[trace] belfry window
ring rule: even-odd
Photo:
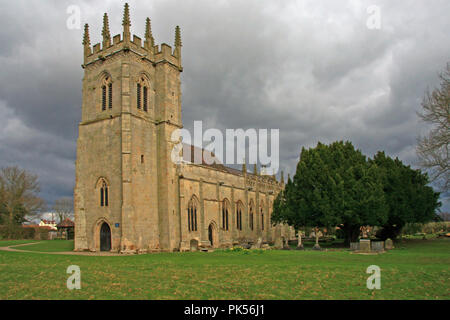
[[[106,86],[104,86],[106,85],[102,86],[102,111],[105,111],[106,109]]]
[[[108,105],[109,109],[112,109],[112,83],[109,83],[108,88]]]
[[[143,88],[143,110],[147,112],[148,110],[148,89],[145,85]]]
[[[142,75],[138,80],[137,82],[136,93],[136,99],[137,109],[144,110],[142,111],[148,112],[149,106],[149,82],[147,78],[147,77]]]
[[[100,191],[100,206],[103,207],[107,207],[109,203],[108,188],[108,186],[104,180],[102,180]]]
[[[113,88],[111,78],[109,75],[105,75],[102,81],[101,90],[102,90],[101,95],[101,101],[102,111],[106,111],[108,107],[108,109],[112,109],[112,105],[113,91],[112,93]]]
[[[141,109],[141,85],[139,82],[137,85],[137,108],[140,109]]]

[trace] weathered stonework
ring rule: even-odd
[[[182,127],[180,74],[183,70],[181,60],[181,39],[178,27],[174,50],[166,44],[154,45],[149,19],[144,44],[137,35],[131,39],[128,7],[124,15],[124,32],[110,40],[106,14],[104,22],[103,43],[90,47],[88,27],[85,28],[84,45],[84,65],[82,116],[77,143],[76,182],[74,193],[75,225],[75,251],[101,251],[101,235],[105,223],[109,227],[111,242],[110,249],[119,252],[147,252],[196,250],[202,247],[227,247],[241,243],[255,243],[259,237],[264,242],[274,242],[276,237],[294,238],[293,230],[287,226],[272,226],[270,222],[273,201],[284,185],[273,178],[231,169],[220,166],[198,165],[191,163],[174,164],[170,159],[174,144],[171,140],[172,131]],[[197,206],[196,217],[197,229],[190,232],[188,216],[189,201],[195,201]],[[138,107],[137,87],[141,84],[147,88],[146,101],[148,105],[147,110]],[[237,207],[242,208],[242,231],[237,226]],[[100,194],[107,185],[107,205],[101,205]],[[224,206],[228,209],[228,228],[223,225],[222,214]],[[249,213],[250,208],[254,215],[254,229],[250,230]]]

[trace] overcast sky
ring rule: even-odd
[[[204,128],[280,128],[280,166],[285,172],[293,175],[301,148],[315,146],[319,141],[329,143],[338,140],[350,140],[369,157],[381,149],[415,167],[417,160],[415,150],[417,137],[428,131],[416,115],[425,91],[438,85],[438,75],[450,60],[450,0],[413,1],[265,0],[226,1],[222,0],[151,0],[147,1],[130,1],[132,33],[144,38],[145,17],[151,17],[153,34],[157,43],[173,43],[175,26],[180,25],[182,31],[184,72],[182,76],[183,104],[183,122],[187,128],[193,128],[193,120],[204,120]],[[73,194],[77,128],[81,116],[82,46],[82,29],[68,29],[67,24],[69,5],[78,5],[81,10],[81,24],[90,23],[91,44],[101,42],[102,14],[108,11],[112,36],[122,32],[121,21],[124,1],[0,0],[0,166],[18,165],[39,175],[43,197],[51,205],[56,198]],[[366,11],[372,4],[381,8],[381,29],[369,29],[366,24],[371,15]],[[443,209],[450,210],[448,202]]]

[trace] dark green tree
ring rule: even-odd
[[[345,233],[345,242],[356,241],[359,236],[361,226],[385,224],[387,217],[381,178],[376,166],[368,162],[365,156],[349,142],[336,142],[330,145],[319,144],[314,148],[307,150],[303,147],[293,182],[287,185],[278,202],[279,208],[274,208],[274,220],[278,222],[286,222],[297,229],[304,226],[324,227],[331,228],[339,225]]]
[[[370,162],[376,165],[382,177],[383,184],[383,188],[388,209],[388,219],[378,234],[380,238],[385,239],[389,238],[394,239],[399,235],[403,227],[408,223],[423,223],[433,221],[436,215],[436,209],[440,207],[439,194],[430,187],[428,175],[403,164],[398,158],[392,159],[383,152],[378,152]]]

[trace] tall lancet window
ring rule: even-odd
[[[146,76],[142,75],[138,79],[137,83],[136,92],[136,99],[137,109],[144,110],[142,111],[148,112],[149,106],[149,82]]]
[[[102,111],[105,111],[106,109],[106,87],[104,84],[102,87]]]
[[[243,206],[241,202],[239,201],[236,206],[236,226],[237,230],[242,230],[242,210]]]
[[[193,232],[198,230],[197,225],[197,202],[196,204],[195,198],[192,198],[188,205],[188,228],[189,232]]]
[[[108,207],[109,203],[109,189],[107,184],[105,180],[103,178],[100,182],[100,206],[103,207]]]
[[[108,88],[108,98],[109,102],[108,105],[109,109],[112,109],[112,83],[109,83]]]
[[[109,75],[105,74],[102,79],[101,90],[102,90],[101,95],[101,99],[102,111],[106,111],[108,107],[108,109],[112,109],[112,108],[113,87],[111,78]]]
[[[222,214],[222,226],[223,230],[229,231],[229,208],[228,201],[226,200],[223,201]]]
[[[140,109],[141,109],[141,85],[139,82],[137,85],[137,108]]]
[[[143,110],[147,112],[148,110],[148,89],[145,85],[143,88]]]
[[[249,226],[251,230],[254,230],[254,218],[253,203],[250,204],[249,215]]]
[[[260,209],[261,215],[261,229],[264,230],[264,211],[262,207],[261,206],[261,211]]]

